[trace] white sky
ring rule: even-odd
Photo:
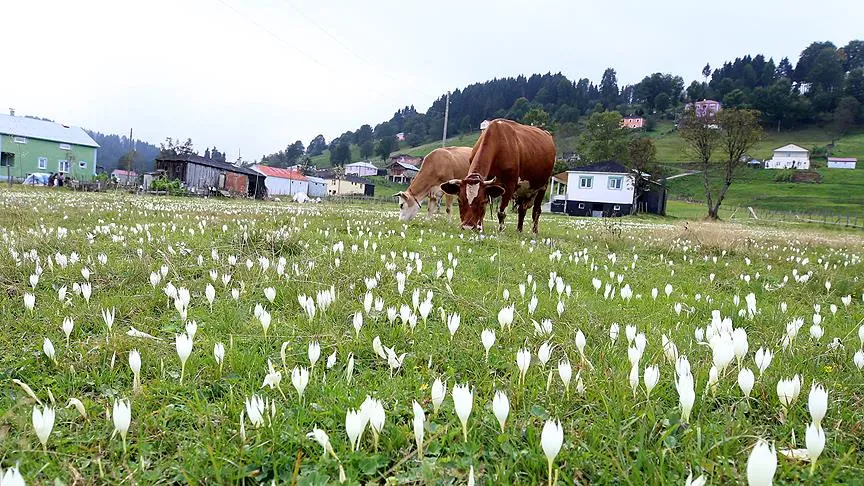
[[[656,1],[534,1],[288,0],[25,0],[3,5],[0,38],[4,59],[0,83],[0,111],[13,106],[18,114],[38,115],[108,133],[129,133],[156,144],[168,137],[191,137],[197,149],[215,145],[234,159],[239,150],[247,161],[278,150],[299,138],[305,145],[319,132],[329,140],[342,132],[389,119],[398,108],[412,104],[421,112],[441,93],[495,77],[560,71],[573,80],[586,76],[597,83],[605,67],[615,67],[621,87],[655,71],[682,75],[687,83],[698,77],[706,61],[714,67],[748,53],[795,60],[810,41],[832,40],[838,47],[863,36],[864,1],[822,0],[816,4],[794,0]]]

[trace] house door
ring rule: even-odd
[[[603,217],[603,211],[601,210],[592,210],[591,213],[592,217]]]

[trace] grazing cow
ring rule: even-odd
[[[503,223],[506,215],[505,211],[511,199],[515,199],[514,203],[518,211],[517,230],[522,232],[525,213],[532,207],[533,233],[537,232],[542,203],[555,160],[556,150],[552,136],[544,130],[505,119],[496,119],[490,123],[473,148],[468,175],[461,180],[455,178],[441,185],[441,189],[448,194],[458,194],[462,229],[481,229],[487,205],[494,197],[502,196],[498,211],[499,231],[503,229]]]
[[[428,215],[432,216],[435,212],[442,195],[446,195],[446,212],[450,215],[453,196],[448,194],[444,194],[440,187],[442,183],[452,179],[461,179],[466,176],[472,151],[472,147],[447,147],[434,150],[424,158],[420,170],[411,183],[407,190],[395,195],[399,198],[400,214],[400,220],[407,221],[413,218],[419,211],[421,202],[425,199],[429,198]]]

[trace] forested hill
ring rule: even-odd
[[[864,41],[853,40],[841,48],[830,42],[814,42],[803,50],[796,62],[787,58],[775,60],[761,54],[741,56],[716,68],[706,64],[701,73],[684,73],[688,78],[699,77],[686,87],[683,75],[661,72],[649,73],[637,84],[619,85],[615,68],[606,68],[598,84],[587,78],[572,80],[560,73],[502,78],[471,85],[451,92],[448,135],[453,136],[476,130],[484,119],[503,117],[554,129],[571,123],[570,132],[593,112],[614,110],[626,115],[645,116],[649,130],[657,120],[674,120],[689,100],[716,99],[731,108],[742,107],[760,109],[765,124],[775,129],[787,129],[816,126],[842,133],[864,122]],[[329,162],[336,165],[375,156],[384,158],[394,150],[417,146],[440,138],[443,128],[445,98],[442,94],[423,114],[410,105],[398,110],[390,120],[373,125],[367,124],[327,142],[320,134],[306,149],[301,141],[287,143],[287,149],[262,158],[265,163],[282,166],[303,162],[304,156],[315,157],[329,149]],[[405,136],[401,144],[394,136],[400,132]]]
[[[115,134],[105,134],[98,132],[86,130],[89,135],[100,145],[98,152],[98,165],[104,168],[109,173],[118,168],[126,170],[127,166],[124,157],[132,150],[133,146],[128,136],[119,136]],[[145,141],[134,139],[135,157],[132,163],[132,169],[140,173],[153,170],[154,166],[154,159],[160,153],[160,148]]]

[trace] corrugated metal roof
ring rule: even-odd
[[[321,184],[327,184],[327,180],[318,177],[310,176],[306,176],[306,177],[309,182]]]
[[[629,169],[620,163],[615,161],[605,161],[574,168],[567,172],[596,172],[617,173],[626,174],[631,173]]]
[[[368,162],[362,161],[358,162],[352,163],[346,164],[345,167],[358,167],[369,168],[377,170],[378,169],[375,165]]]
[[[184,162],[207,166],[222,170],[259,177],[263,176],[250,168],[237,166],[226,162],[217,161],[205,158],[196,154],[185,154],[183,155],[160,155],[155,158],[156,161],[169,162]]]
[[[845,158],[833,157],[829,157],[828,156],[827,161],[832,162],[857,162],[857,158]]]
[[[293,170],[282,168],[260,165],[256,165],[251,168],[256,171],[266,176],[271,177],[301,181],[305,181],[308,179],[302,173]]]
[[[0,115],[0,133],[14,136],[66,143],[98,148],[99,146],[81,127],[67,126],[53,122],[18,116]]]

